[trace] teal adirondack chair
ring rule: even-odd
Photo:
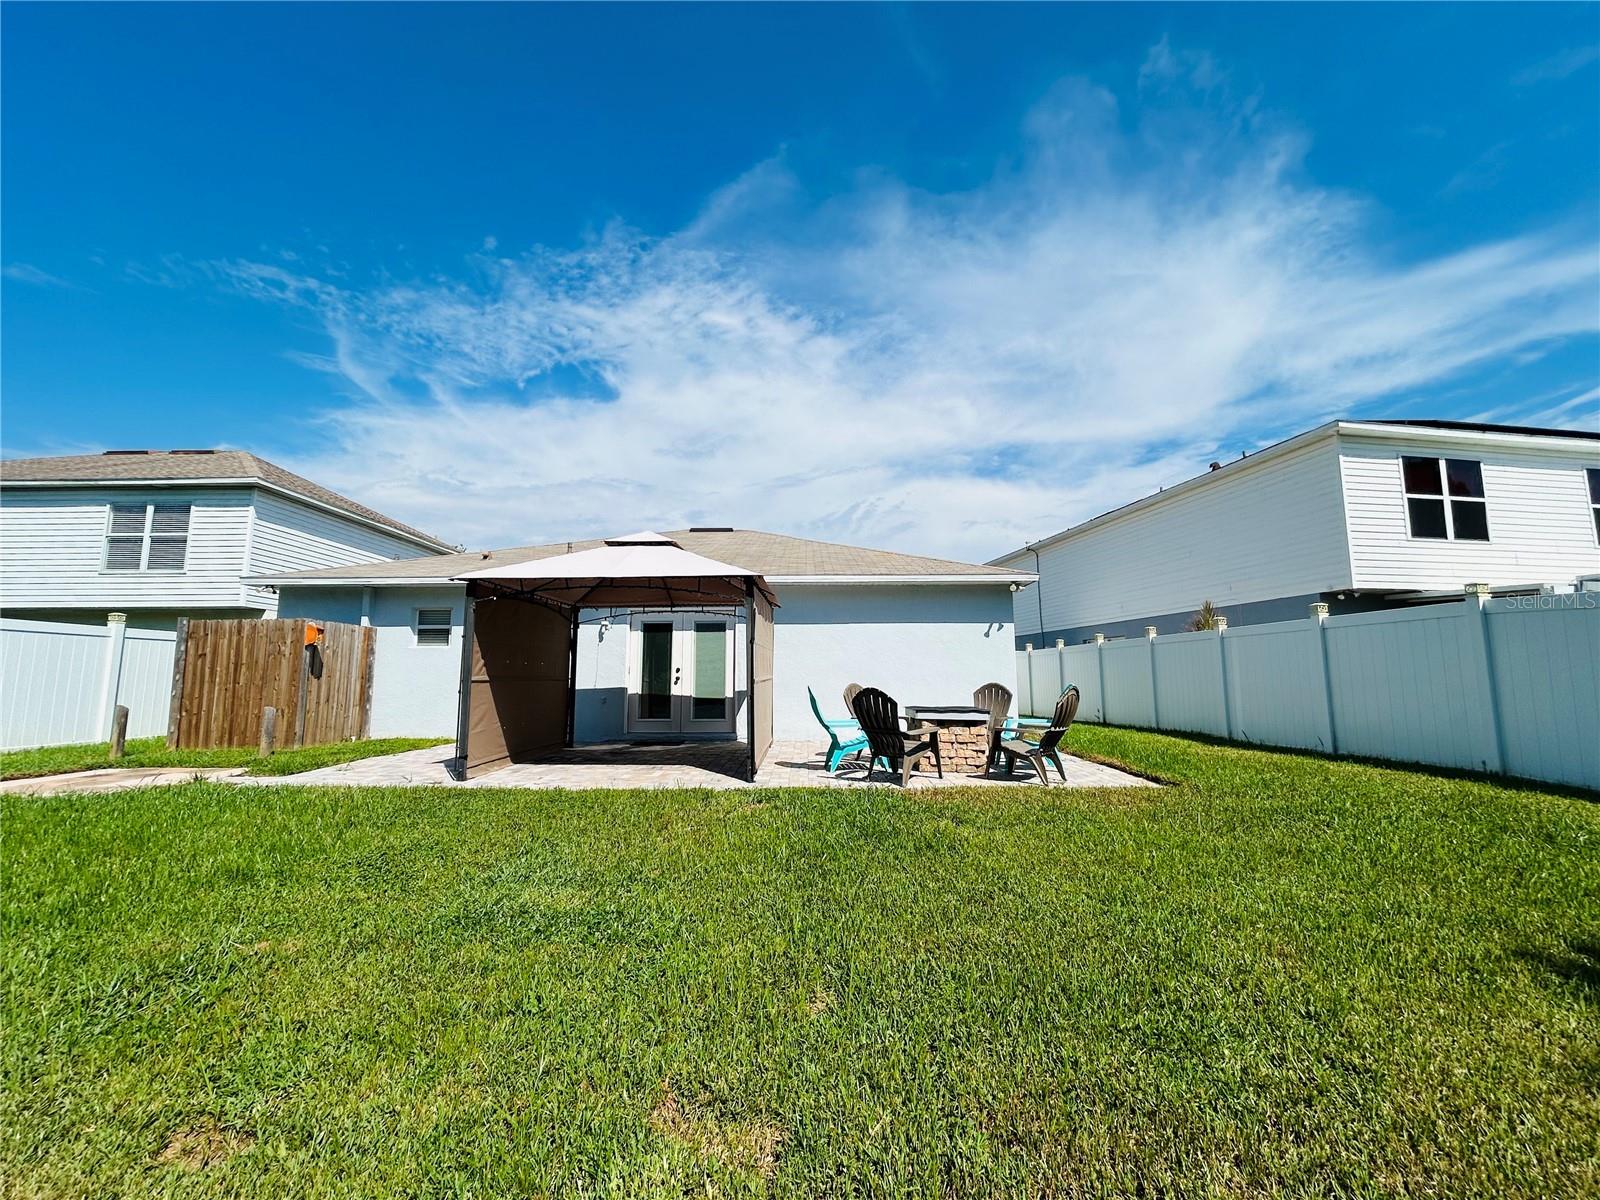
[[[827,757],[827,771],[831,774],[836,772],[839,765],[847,755],[867,748],[870,744],[862,731],[859,722],[853,719],[843,719],[831,720],[824,717],[813,691],[808,687],[808,695],[814,715],[827,733],[830,741]]]
[[[1041,730],[1049,728],[1052,720],[1045,718],[1009,717],[1005,722],[1002,730],[1002,734],[1020,734],[1029,729],[1036,729]],[[1057,702],[1058,705],[1073,685],[1068,685],[1061,692]]]

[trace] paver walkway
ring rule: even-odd
[[[197,779],[233,778],[241,775],[244,768],[144,767],[140,768],[108,768],[0,781],[0,794],[49,795],[72,793],[104,793],[142,787],[184,783]]]
[[[622,743],[577,748],[547,762],[515,764],[469,781],[456,780],[451,772],[453,748],[448,745],[365,759],[287,776],[240,777],[236,783],[252,785],[511,787],[584,789],[806,787],[852,787],[892,785],[896,783],[881,769],[869,778],[861,765],[845,764],[835,776],[826,773],[822,747],[802,740],[773,742],[753,785],[743,778],[746,749],[742,743],[692,743],[660,745]],[[1064,755],[1068,787],[1151,787],[1152,782],[1112,767]],[[1019,770],[1016,776],[973,777],[948,775],[941,781],[930,772],[913,775],[913,789],[964,786],[1039,787],[1037,779]]]

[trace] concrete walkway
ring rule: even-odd
[[[545,762],[515,764],[466,782],[452,776],[453,749],[449,745],[360,760],[287,776],[240,777],[236,782],[247,785],[510,787],[580,789],[806,787],[852,787],[897,785],[882,769],[869,778],[863,766],[847,764],[834,776],[826,773],[823,748],[813,743],[793,741],[773,743],[753,785],[743,778],[746,749],[743,743],[688,743],[675,745],[615,744],[577,748]],[[1068,787],[1153,787],[1151,782],[1118,769],[1064,755]],[[931,771],[913,775],[912,789],[944,787],[1041,787],[1035,776],[1020,769],[1015,777],[934,776]]]
[[[185,783],[203,779],[231,779],[242,775],[243,768],[146,767],[142,768],[110,768],[0,781],[0,794],[21,795],[54,795],[72,793],[104,793],[143,787]]]

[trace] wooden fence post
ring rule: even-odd
[[[299,639],[301,643],[298,679],[298,690],[296,710],[296,725],[293,744],[297,749],[303,745],[309,704],[309,687],[312,646],[306,639],[307,622],[301,620],[298,624]]]
[[[262,715],[258,752],[261,757],[268,757],[274,752],[276,739],[277,709],[271,706],[265,706]]]
[[[179,743],[189,618],[178,618],[175,628],[174,661],[170,698],[167,749],[177,748]]]
[[[119,760],[124,756],[129,716],[129,707],[119,704],[114,709],[111,726],[109,758],[114,761]]]

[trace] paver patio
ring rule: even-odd
[[[850,787],[894,785],[881,768],[869,778],[864,765],[846,762],[834,776],[825,770],[822,746],[805,741],[777,741],[770,748],[753,785],[743,778],[747,751],[743,742],[710,742],[665,744],[615,743],[576,747],[546,761],[515,764],[472,780],[460,781],[450,773],[455,750],[449,745],[366,759],[293,775],[238,778],[237,783],[261,785],[406,786],[566,788],[647,788]],[[1064,755],[1068,787],[1155,787],[1150,781],[1112,767]],[[1019,771],[1014,778],[947,775],[942,781],[931,773],[913,775],[913,789],[962,786],[1040,786],[1035,778]]]

